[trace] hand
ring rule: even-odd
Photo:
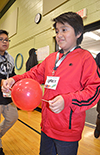
[[[52,100],[49,100],[49,107],[51,110],[52,111],[55,113],[60,113],[64,108],[64,100],[62,96],[60,95],[56,97]]]
[[[4,79],[2,79],[1,82],[0,86],[2,87]]]
[[[2,87],[1,88],[3,93],[8,93],[10,89],[15,82],[16,81],[12,78],[8,78],[7,80],[2,80]]]

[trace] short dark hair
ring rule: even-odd
[[[0,34],[6,34],[8,36],[9,33],[5,30],[0,30]]]
[[[68,13],[64,13],[53,19],[53,20],[55,23],[54,22],[53,26],[56,30],[56,23],[60,23],[64,24],[66,22],[71,26],[74,28],[75,34],[76,35],[80,33],[83,33],[81,35],[77,40],[77,45],[81,44],[82,40],[83,40],[83,36],[84,28],[83,21],[81,17],[81,16],[74,12],[66,12]]]

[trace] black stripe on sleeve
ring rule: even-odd
[[[72,104],[80,106],[80,107],[83,106],[91,105],[97,98],[99,96],[100,90],[100,86],[98,86],[95,93],[93,97],[92,97],[87,100],[82,100],[80,101],[76,99],[72,99]],[[89,104],[86,104],[87,103]]]
[[[100,79],[100,74],[97,68],[97,73]]]

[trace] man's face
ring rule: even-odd
[[[0,55],[3,55],[5,51],[9,48],[9,40],[7,35],[3,33],[4,34],[0,34]]]
[[[56,39],[57,43],[61,49],[62,48],[64,50],[64,54],[65,53],[69,51],[78,44],[75,43],[77,43],[77,39],[79,38],[81,34],[77,35],[75,35],[74,28],[67,23],[61,24],[63,23],[57,23],[56,26],[56,30],[55,28],[56,34]]]

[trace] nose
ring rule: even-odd
[[[3,39],[3,43],[6,43],[8,41],[4,40]]]
[[[62,33],[60,32],[58,32],[57,35],[58,38],[61,38],[62,37]]]

